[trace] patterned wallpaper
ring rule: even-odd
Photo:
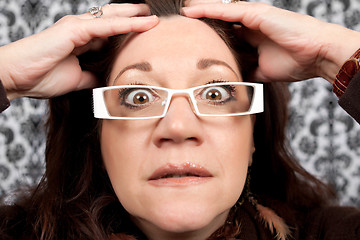
[[[291,83],[292,99],[290,105],[290,124],[288,130],[289,138],[295,154],[303,166],[313,174],[335,186],[339,193],[342,204],[360,206],[360,126],[337,105],[337,99],[331,91],[331,86],[325,81],[321,79],[314,79],[298,83]],[[44,168],[44,154],[45,146],[44,139],[45,135],[44,126],[47,105],[45,100],[24,99],[12,100],[10,108],[0,114],[0,196],[22,186],[34,184],[39,181]],[[66,14],[79,14],[87,11],[89,7],[106,4],[106,0],[0,0],[0,46],[43,30]],[[261,0],[265,2],[283,8],[311,15],[323,20],[340,24],[352,29],[360,30],[360,0]]]

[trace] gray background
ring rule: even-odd
[[[324,79],[315,79],[297,83],[292,83],[290,87],[292,94],[292,98],[290,106],[290,125],[288,130],[289,138],[295,154],[303,166],[313,174],[335,186],[340,196],[341,203],[345,205],[354,205],[360,208],[360,126],[337,105],[337,99],[331,91],[331,86]],[[37,100],[24,98],[11,101],[11,107],[0,115],[0,195],[11,192],[21,186],[36,184],[43,173],[44,165],[45,136],[44,127],[47,105],[45,100]],[[66,14],[79,14],[87,11],[90,6],[104,5],[108,1],[100,0],[0,0],[0,46],[41,31],[49,26]],[[323,20],[340,24],[352,29],[360,30],[360,0],[324,0],[320,1],[302,0],[268,0],[262,1],[279,7],[311,15]]]

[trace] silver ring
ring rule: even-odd
[[[96,6],[98,7],[93,7],[89,9],[89,13],[94,17],[96,18],[100,18],[103,14],[103,12],[101,8],[101,6]]]

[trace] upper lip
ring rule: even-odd
[[[212,177],[212,175],[208,170],[201,166],[193,163],[187,162],[186,163],[180,164],[170,164],[170,163],[160,167],[160,168],[156,169],[153,173],[149,178],[149,180],[155,180],[167,177],[167,176],[176,175],[184,175],[200,177]]]

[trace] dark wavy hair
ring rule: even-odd
[[[21,197],[13,205],[0,207],[0,239],[7,239],[108,239],[114,233],[121,233],[122,239],[143,239],[147,238],[132,223],[128,214],[121,205],[116,196],[102,162],[99,138],[101,120],[95,119],[92,112],[92,94],[90,89],[67,94],[50,100],[46,154],[46,171],[38,186]],[[291,209],[301,217],[304,210],[312,209],[328,204],[335,194],[326,186],[303,169],[292,155],[286,139],[288,89],[285,83],[265,83],[264,88],[265,112],[257,114],[254,129],[254,140],[256,151],[253,156],[249,188],[260,203],[273,209],[287,221],[285,210]],[[216,31],[233,52],[245,81],[254,81],[252,74],[257,65],[257,51],[244,41],[234,36],[234,24],[212,19],[201,19]],[[79,57],[83,69],[92,71],[99,78],[99,86],[105,86],[114,60],[120,49],[124,36],[114,36],[100,53],[87,53]],[[179,15],[183,0],[146,0],[152,13],[160,16]],[[236,237],[239,232],[239,218],[231,228],[221,227],[209,239]],[[231,214],[234,219],[238,217],[236,211],[232,209]],[[145,3],[135,0],[131,3]],[[113,4],[124,2],[115,0]]]

